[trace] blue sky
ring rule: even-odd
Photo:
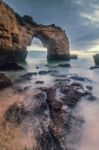
[[[42,24],[50,24],[54,23],[59,26],[60,26],[65,30],[70,42],[70,47],[72,50],[88,52],[93,51],[99,51],[99,6],[99,0],[21,0],[6,0],[4,1],[11,5],[17,12],[23,16],[23,15],[27,14],[32,16],[34,20],[35,21]]]

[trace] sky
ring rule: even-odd
[[[57,25],[62,27],[65,31],[69,39],[70,45],[70,49],[76,51],[80,52],[82,51],[88,53],[95,52],[99,51],[99,0],[3,0],[7,3],[11,5],[10,6],[14,8],[17,12],[23,16],[23,15],[27,14],[33,17],[33,20],[41,24],[51,24],[55,23]],[[37,43],[37,42],[35,39],[34,42],[35,46]],[[40,43],[41,42],[38,42],[38,46]]]

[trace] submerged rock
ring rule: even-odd
[[[36,81],[35,84],[44,84],[44,81]]]
[[[94,66],[90,67],[91,70],[95,69],[99,69],[99,66]]]
[[[35,72],[30,72],[28,73],[27,73],[21,76],[20,77],[27,80],[30,80],[33,75],[35,75],[36,77],[37,73]]]
[[[4,73],[0,73],[0,89],[2,89],[12,86],[12,84],[11,80],[6,77]]]
[[[81,82],[84,81],[90,81],[88,82],[92,81],[87,78],[77,75],[70,75],[70,77],[69,78],[74,80],[81,81]]]
[[[24,68],[16,63],[11,63],[10,62],[6,63],[0,64],[0,71],[17,71],[24,70]]]
[[[49,73],[49,71],[39,71],[38,74],[41,75],[45,75]]]
[[[69,64],[60,64],[57,66],[62,67],[66,67],[67,68],[72,66]]]
[[[70,54],[71,59],[78,59],[78,56],[76,54],[72,54],[71,56]]]

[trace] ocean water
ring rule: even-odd
[[[16,94],[12,91],[14,90],[9,89],[2,91],[0,91],[0,119],[2,119],[2,114],[5,112],[9,105],[12,105],[13,103],[26,101],[24,103],[30,107],[31,107],[31,98],[36,92],[37,91],[32,92],[34,88],[34,86],[38,86],[40,85],[35,85],[35,81],[44,81],[44,85],[49,86],[54,84],[54,82],[55,76],[64,75],[76,74],[83,77],[88,78],[89,82],[86,83],[93,87],[92,94],[96,97],[96,101],[87,101],[85,98],[83,101],[79,102],[75,109],[76,110],[73,110],[74,115],[79,116],[85,120],[85,122],[83,128],[79,127],[79,125],[73,125],[71,134],[69,135],[67,140],[68,150],[99,150],[99,69],[97,69],[91,70],[90,67],[95,65],[92,57],[91,56],[87,56],[79,57],[79,59],[77,59],[69,61],[65,61],[59,62],[61,61],[53,62],[55,61],[49,62],[46,60],[47,52],[36,51],[30,52],[29,52],[25,63],[23,63],[19,64],[25,67],[25,71],[11,72],[6,72],[7,76],[14,82],[16,80],[22,75],[29,72],[34,72],[45,71],[49,71],[53,70],[53,75],[52,74],[42,75],[38,75],[33,77],[30,82],[22,83],[18,85],[18,86],[22,87],[31,86],[31,90],[27,93],[21,94]],[[21,135],[20,129],[11,127],[12,131],[10,130],[9,132],[9,127],[7,127],[8,131],[3,131],[2,127],[1,129],[0,127],[1,136],[0,140],[0,144],[6,141],[7,135],[10,137],[7,140],[7,146],[9,146],[10,147],[6,150],[16,150],[18,149],[23,150],[21,146],[25,145],[29,148],[27,149],[32,150],[33,146],[35,150],[36,145],[36,141],[34,140],[33,142],[33,133],[31,136],[32,128],[33,126],[38,125],[34,129],[38,127],[40,121],[34,120],[33,125],[31,122],[25,125],[26,127],[29,126],[29,133],[27,138],[23,138],[22,133]],[[73,67],[69,68],[55,67],[62,63],[68,63]],[[12,139],[13,135],[15,139],[13,141]],[[14,136],[13,133],[17,133]],[[54,71],[57,71],[57,73],[55,72]],[[79,133],[82,132],[81,134]],[[78,137],[81,136],[80,138]]]

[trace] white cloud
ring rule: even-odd
[[[94,10],[93,13],[88,14],[90,13],[84,13],[84,12],[80,14],[80,16],[88,20],[90,23],[95,24],[99,23],[99,10]]]

